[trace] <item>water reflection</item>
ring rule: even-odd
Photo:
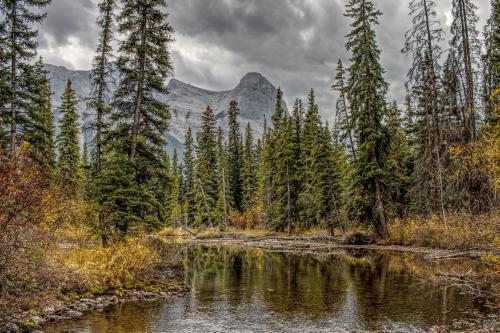
[[[166,302],[131,304],[111,309],[104,313],[95,313],[75,322],[60,324],[47,332],[275,332],[351,332],[355,330],[406,332],[422,332],[435,325],[447,326],[467,317],[473,312],[487,314],[488,310],[472,299],[453,288],[434,287],[415,277],[416,261],[406,259],[404,254],[395,255],[375,253],[345,253],[330,255],[301,255],[229,248],[194,246],[185,249],[186,281],[192,286],[192,292],[184,298]]]

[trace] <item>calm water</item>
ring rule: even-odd
[[[111,333],[146,332],[150,333],[169,332],[347,332],[359,331],[408,332],[425,332],[436,326],[461,328],[462,322],[494,316],[494,310],[450,287],[433,287],[415,276],[415,271],[425,269],[425,265],[419,266],[418,262],[403,255],[372,253],[364,254],[306,255],[196,246],[184,250],[186,270],[186,282],[192,286],[192,292],[181,299],[120,305],[101,312],[95,312],[77,320],[64,322],[45,328],[46,332],[107,332]]]

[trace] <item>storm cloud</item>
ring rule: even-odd
[[[331,119],[335,97],[330,88],[338,59],[348,63],[349,56],[344,47],[349,28],[350,20],[344,16],[346,0],[169,0],[170,23],[175,29],[175,43],[172,49],[176,79],[211,90],[224,90],[233,88],[246,72],[260,72],[273,83],[282,87],[289,104],[296,98],[305,96],[309,89],[315,89],[322,112],[326,119]],[[48,63],[66,66],[73,69],[89,69],[97,39],[97,28],[95,22],[97,17],[96,0],[52,0],[45,23],[40,28],[40,52]],[[390,84],[389,98],[400,100],[404,97],[404,84],[410,60],[400,52],[404,41],[404,35],[411,23],[408,13],[408,0],[377,0],[376,4],[383,13],[377,31],[377,37],[382,53],[381,61],[386,70],[385,77]],[[451,0],[439,0],[438,11],[444,30],[448,32],[451,21]],[[488,14],[488,0],[478,0],[480,22],[477,29],[481,30]]]

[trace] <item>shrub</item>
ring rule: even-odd
[[[38,295],[45,288],[51,284],[50,278],[51,274],[50,268],[45,265],[45,250],[50,242],[47,231],[51,228],[56,202],[53,192],[46,180],[45,176],[27,154],[21,152],[16,160],[0,160],[0,167],[0,306],[0,313],[4,309],[20,306],[27,302],[36,302],[33,294]]]

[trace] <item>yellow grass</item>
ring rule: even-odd
[[[389,240],[390,244],[439,248],[456,250],[471,249],[492,249],[500,247],[500,236],[499,232],[500,222],[500,214],[497,212],[477,217],[473,220],[465,216],[454,215],[447,218],[446,225],[436,217],[432,217],[428,219],[421,219],[421,218],[398,221],[390,225],[390,232],[391,236]]]
[[[110,292],[119,292],[120,290],[133,288],[135,285],[150,273],[161,263],[161,259],[158,253],[142,241],[134,238],[121,242],[115,243],[107,247],[103,247],[98,244],[83,246],[77,244],[69,248],[64,248],[55,250],[51,260],[55,266],[60,266],[67,274],[66,284],[68,289],[73,289],[77,293],[104,294]]]

